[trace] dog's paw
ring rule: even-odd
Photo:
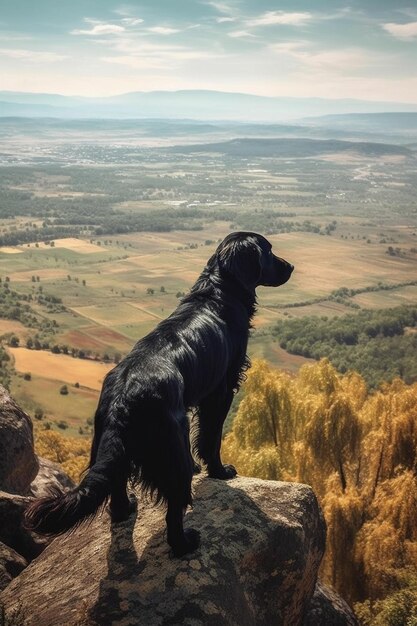
[[[225,480],[233,478],[237,475],[237,471],[234,466],[229,464],[225,464],[217,468],[208,471],[208,475],[210,478],[214,478],[222,480]]]
[[[199,547],[200,543],[200,533],[193,528],[189,528],[184,530],[184,540],[177,544],[171,545],[172,550],[174,557],[178,558],[183,556],[194,551]]]

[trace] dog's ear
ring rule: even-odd
[[[256,287],[260,278],[262,269],[261,261],[262,257],[262,250],[255,240],[247,238],[247,239],[236,240],[227,242],[225,246],[218,251],[217,257],[220,268],[234,276],[243,285],[250,288]]]

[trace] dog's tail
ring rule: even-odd
[[[36,500],[27,507],[24,517],[24,524],[27,529],[46,535],[58,535],[78,526],[85,520],[94,516],[109,497],[114,480],[125,465],[126,461],[125,452],[122,437],[114,430],[104,432],[97,447],[97,453],[94,455],[94,443],[92,459],[87,473],[79,485],[71,491],[64,493],[57,488],[50,490],[50,495]]]

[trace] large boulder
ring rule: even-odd
[[[199,477],[194,482],[194,508],[186,515],[185,524],[201,531],[201,548],[181,559],[173,559],[167,546],[163,508],[140,503],[137,524],[133,514],[126,523],[111,526],[107,513],[97,517],[90,525],[80,527],[70,535],[56,538],[1,594],[0,599],[11,613],[20,606],[25,614],[28,626],[74,626],[82,623],[103,626],[119,625],[130,626],[186,625],[293,626],[301,625],[310,605],[325,544],[325,524],[314,494],[306,485],[241,478],[226,482]]]
[[[28,565],[27,561],[13,549],[0,542],[0,591],[4,589],[10,582],[16,576]]]
[[[33,446],[33,432],[31,419],[14,401],[5,389],[0,384],[0,490],[18,494],[27,494],[30,486],[38,471],[38,463]]]
[[[50,540],[28,531],[22,525],[24,511],[29,501],[28,495],[42,496],[46,494],[51,486],[66,489],[73,487],[73,483],[59,465],[44,459],[38,459],[34,452],[32,423],[30,417],[20,409],[4,388],[0,385],[0,581],[0,588],[2,588],[27,565],[27,562],[38,556]]]
[[[0,491],[0,542],[4,543],[29,561],[38,556],[50,541],[46,537],[41,537],[32,532],[25,529],[23,525],[23,515],[26,508],[31,499],[27,497],[15,495]]]
[[[318,581],[314,594],[310,604],[309,610],[303,622],[303,626],[359,626],[359,623],[352,611],[345,601],[332,590]]]
[[[50,460],[39,457],[38,456],[39,468],[38,474],[30,486],[30,491],[32,495],[38,498],[48,495],[51,488],[57,488],[63,491],[73,488],[75,485],[69,476],[65,473],[60,465]]]

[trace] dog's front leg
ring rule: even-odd
[[[199,424],[197,440],[197,447],[200,458],[206,463],[209,477],[226,480],[235,477],[237,472],[233,465],[223,465],[221,461],[220,451],[223,425],[231,405],[233,398],[233,390],[228,388],[224,385],[208,396],[201,401],[198,408]]]

